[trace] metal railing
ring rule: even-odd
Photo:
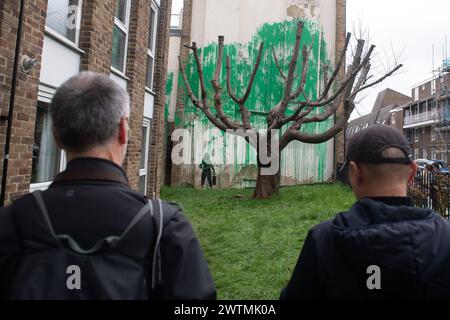
[[[450,219],[450,175],[438,172],[433,172],[425,170],[419,170],[417,173],[412,182],[408,186],[408,195],[412,200],[415,207],[420,208],[428,208],[432,209],[446,219]],[[348,168],[344,168],[344,170],[338,171],[337,176],[338,181],[347,185],[349,185],[348,174]],[[340,168],[341,164],[337,167]]]
[[[424,122],[436,120],[439,120],[439,112],[437,111],[429,111],[421,113],[404,117],[404,125],[409,125]]]
[[[420,170],[416,175],[412,182],[408,187],[408,194],[413,200],[414,205],[419,208],[431,208],[445,218],[450,219],[450,175],[442,173],[424,170]]]

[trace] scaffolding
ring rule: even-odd
[[[445,81],[445,75],[450,73],[450,59],[446,55],[446,48],[445,51],[445,56],[442,62],[442,67],[434,70],[434,61],[433,64],[433,73],[432,86],[436,88],[439,84],[439,90],[434,90],[434,99],[433,103],[436,105],[436,109],[438,112],[439,121],[433,124],[431,130],[434,130],[438,134],[439,140],[445,150],[445,155],[442,160],[447,162],[449,154],[449,143],[450,121],[450,107],[449,103],[450,85],[450,81]],[[433,53],[434,55],[434,48]]]

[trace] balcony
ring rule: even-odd
[[[434,123],[439,122],[440,117],[440,113],[436,111],[427,111],[429,112],[425,112],[413,115],[407,116],[404,117],[404,128],[416,127],[425,126]]]

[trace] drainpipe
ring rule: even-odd
[[[6,138],[4,150],[4,154],[2,176],[1,186],[0,201],[0,207],[3,207],[5,202],[7,179],[10,146],[12,131],[13,114],[15,101],[16,89],[17,83],[17,79],[19,68],[20,53],[21,45],[21,39],[23,31],[24,7],[25,0],[20,0],[20,4],[18,26],[15,51],[14,62],[10,94],[10,98],[9,109],[7,119],[7,125]]]

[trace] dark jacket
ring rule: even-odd
[[[370,199],[366,198],[355,203],[348,212],[338,214],[334,220],[325,222],[312,228],[308,235],[289,284],[282,292],[281,299],[450,299],[450,223],[429,209],[419,209],[412,207],[408,198],[386,198]],[[368,289],[367,281],[375,272],[367,268],[374,265],[379,267],[381,289]]]
[[[110,161],[91,158],[81,158],[69,162],[65,171],[57,176],[54,183],[42,194],[49,212],[50,219],[57,234],[67,234],[72,236],[82,248],[90,248],[100,239],[113,235],[120,235],[136,214],[148,201],[143,195],[133,191],[127,184],[127,179],[124,170]],[[216,299],[216,290],[200,245],[189,222],[179,207],[163,202],[164,215],[170,217],[165,223],[161,241],[162,292],[160,298],[167,299]],[[26,195],[11,206],[0,209],[0,298],[8,297],[9,281],[18,265],[23,247],[12,215],[17,206],[26,211],[37,210],[31,195]],[[152,228],[149,232],[155,232]],[[151,249],[151,243],[147,244]]]

